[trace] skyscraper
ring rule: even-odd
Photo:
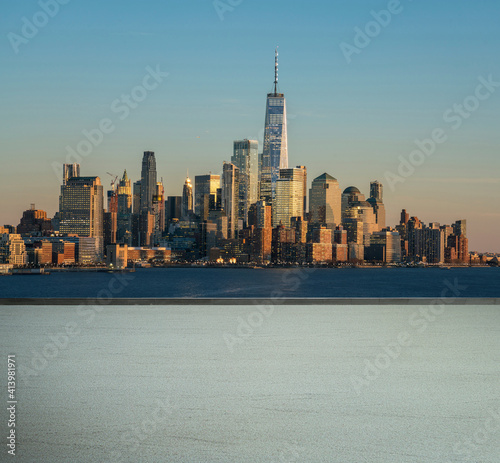
[[[191,181],[187,175],[183,189],[182,202],[182,207],[181,212],[182,220],[190,220],[191,216],[193,212],[193,189]]]
[[[258,141],[245,139],[241,141],[235,141],[233,153],[231,161],[239,170],[239,199],[238,216],[246,225],[248,218],[248,212],[251,204],[254,204],[259,199],[258,184]]]
[[[228,238],[233,239],[237,238],[238,224],[239,188],[239,169],[234,164],[225,162],[223,166],[222,191],[222,206],[226,214],[228,221]]]
[[[272,214],[273,228],[281,224],[288,229],[291,225],[291,217],[303,217],[304,190],[306,171],[304,167],[296,167],[298,168],[280,169],[280,177],[276,183],[276,193],[274,203],[272,210]]]
[[[272,233],[272,227],[271,206],[266,205],[265,201],[258,201],[251,206],[251,213],[249,213],[249,222],[251,221],[255,228],[253,237],[252,254],[253,258],[258,262],[268,262],[271,257]]]
[[[132,192],[131,181],[128,177],[126,169],[118,185],[117,191],[118,201],[118,213],[132,213]]]
[[[145,151],[143,155],[141,175],[141,185],[140,208],[141,213],[146,212],[151,212],[153,207],[153,197],[156,191],[157,177],[155,154],[149,151]]]
[[[63,185],[66,185],[67,182],[70,178],[75,177],[79,177],[80,175],[80,164],[75,163],[73,164],[63,164]]]
[[[153,197],[153,213],[155,218],[154,231],[154,243],[158,242],[161,238],[165,229],[165,207],[164,188],[162,182],[157,182],[156,187],[155,194]]]
[[[337,179],[326,173],[324,173],[312,181],[311,188],[309,194],[309,207],[311,219],[309,220],[314,224],[323,224],[333,229],[341,224],[341,191]]]
[[[140,212],[141,190],[141,182],[140,180],[133,183],[133,191],[132,204],[132,208],[133,214],[137,214],[137,216]]]
[[[71,177],[66,184],[61,186],[60,211],[60,232],[66,234],[74,234],[84,237],[103,237],[103,187],[99,177]]]
[[[370,197],[376,199],[374,200],[382,201],[383,199],[383,185],[379,182],[375,180],[375,181],[371,182],[370,185]]]
[[[303,180],[304,183],[303,188],[304,195],[303,198],[303,216],[304,220],[307,216],[307,168],[304,166],[297,166],[297,168],[302,169],[304,173]]]
[[[156,160],[154,152],[149,151],[145,151],[143,155],[140,186],[140,203],[139,226],[139,239],[138,241],[141,246],[147,246],[151,245],[151,237],[154,231],[154,225],[156,220],[154,216],[153,199],[156,192],[157,182]]]
[[[408,223],[409,219],[409,215],[404,208],[401,213],[400,225],[405,225]]]
[[[349,220],[359,219],[363,225],[363,243],[366,247],[370,245],[370,237],[372,233],[379,230],[376,220],[376,216],[372,206],[369,202],[363,199],[365,195],[359,194],[354,194],[347,200],[347,208],[344,212],[342,222],[343,224],[347,224]],[[355,188],[354,186],[349,188]]]
[[[132,192],[131,181],[128,177],[126,169],[118,185],[117,192],[117,236],[116,238],[118,243],[125,243],[131,246],[132,242],[131,240],[132,228]]]
[[[166,213],[165,211],[166,219],[165,217],[166,222],[166,226],[169,226],[174,219],[181,220],[182,214],[181,215],[182,205],[182,196],[168,196],[165,207],[166,207]]]
[[[383,187],[381,183],[377,181],[370,182],[370,197],[367,201],[372,205],[376,218],[376,222],[378,227],[378,230],[382,230],[386,225],[386,216],[385,207],[383,203]]]
[[[264,133],[264,141],[262,157],[262,169],[260,181],[260,198],[272,204],[276,191],[276,183],[279,178],[279,170],[288,168],[287,128],[286,107],[286,101],[283,93],[278,93],[278,51],[276,48],[275,55],[275,70],[274,91],[267,95],[266,113]]]
[[[197,216],[199,216],[201,221],[208,220],[209,211],[216,208],[217,198],[217,191],[220,187],[220,176],[209,174],[205,175],[195,176],[195,202],[194,211]]]
[[[463,235],[465,238],[467,235],[467,222],[464,218],[463,220],[459,220],[452,224],[453,232],[454,234],[458,236]]]
[[[365,201],[365,197],[356,186],[350,186],[344,190],[341,196],[341,209],[342,219],[345,217],[350,217],[349,209],[354,202],[361,201]]]

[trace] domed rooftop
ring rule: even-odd
[[[359,207],[372,208],[373,206],[367,201],[355,201],[350,204],[351,207]]]
[[[355,186],[350,186],[344,190],[343,194],[361,194],[358,188],[354,187]]]

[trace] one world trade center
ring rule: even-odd
[[[280,173],[280,169],[288,168],[287,126],[286,109],[286,101],[283,93],[278,93],[278,51],[276,48],[275,55],[275,69],[274,92],[267,94],[267,99],[262,160],[260,184],[260,198],[268,203],[272,205],[275,197],[276,187],[276,182],[279,178]]]

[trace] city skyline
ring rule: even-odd
[[[235,140],[258,139],[262,148],[262,123],[265,94],[272,90],[272,49],[280,45],[281,87],[287,97],[289,166],[306,165],[310,180],[326,172],[339,180],[341,191],[354,184],[368,197],[368,183],[376,179],[383,183],[388,225],[397,225],[399,211],[403,208],[426,222],[452,223],[458,218],[468,218],[470,250],[500,252],[495,232],[500,223],[500,214],[483,200],[488,197],[494,204],[498,198],[499,140],[493,123],[498,107],[494,85],[490,96],[463,121],[459,130],[448,127],[448,142],[438,145],[438,150],[392,191],[384,177],[387,171],[397,172],[400,156],[407,159],[415,147],[414,140],[428,140],[436,127],[446,127],[442,115],[456,104],[464,104],[482,80],[500,81],[494,50],[499,38],[490,14],[498,5],[486,1],[483,9],[465,5],[450,12],[444,5],[434,6],[424,31],[414,28],[430,12],[430,6],[400,2],[404,8],[370,44],[348,64],[339,45],[353,42],[355,26],[362,28],[373,18],[369,12],[384,10],[388,3],[332,6],[320,1],[315,8],[296,6],[284,8],[282,1],[267,7],[276,12],[283,7],[287,17],[273,33],[264,17],[266,32],[254,40],[238,38],[231,45],[222,39],[237,26],[249,31],[244,22],[261,14],[264,3],[243,3],[225,14],[222,22],[210,2],[189,12],[177,1],[171,7],[159,6],[171,24],[174,18],[190,18],[192,22],[171,27],[179,36],[177,51],[169,46],[167,55],[160,53],[164,32],[150,12],[142,10],[140,17],[151,20],[150,36],[142,33],[140,21],[132,18],[134,8],[124,16],[126,29],[104,27],[113,5],[103,6],[103,17],[96,20],[97,35],[93,40],[102,40],[107,51],[129,43],[133,45],[127,71],[120,63],[124,53],[119,51],[100,75],[93,64],[87,72],[74,59],[62,64],[68,52],[62,43],[54,41],[62,35],[75,44],[77,56],[87,59],[85,48],[66,28],[81,23],[82,6],[66,4],[43,30],[15,53],[6,39],[0,49],[7,65],[5,101],[10,115],[3,125],[3,178],[0,205],[2,223],[17,225],[23,211],[33,202],[53,216],[57,209],[57,192],[61,183],[52,166],[64,164],[68,146],[75,148],[84,137],[81,130],[91,130],[112,113],[108,108],[121,94],[129,93],[148,74],[154,76],[158,69],[168,74],[163,80],[123,121],[114,113],[115,130],[81,162],[82,176],[98,176],[107,190],[107,170],[120,176],[125,168],[133,182],[141,177],[135,158],[147,149],[156,152],[159,178],[164,177],[165,196],[179,195],[187,168],[193,176],[221,172],[221,159],[229,160]],[[20,30],[22,16],[31,18],[39,7],[33,2],[30,10],[14,4],[6,17],[5,32]],[[196,24],[213,36],[201,49],[193,40],[182,41]],[[441,50],[432,48],[432,37],[446,36]],[[446,13],[468,19],[453,25]],[[54,73],[41,63],[46,59],[56,67]],[[194,69],[210,70],[202,79]],[[315,32],[295,38],[294,31]],[[21,191],[16,180],[22,177],[26,181]],[[95,53],[96,62],[104,61],[104,54]],[[57,75],[64,85],[55,85]],[[334,13],[342,12],[341,22]],[[88,84],[80,79],[88,76]]]
[[[148,212],[152,211],[154,193],[157,185],[161,186],[163,192],[163,185],[161,182],[157,184],[157,176],[156,159],[154,151],[144,151],[143,155],[141,173],[139,178],[134,184],[140,192],[139,200],[140,202],[139,210]],[[209,178],[216,177],[223,178],[226,167],[231,166],[231,177],[236,174],[235,190],[231,192],[231,196],[235,196],[230,202],[241,203],[241,184],[243,184],[241,171],[240,167],[233,165],[236,158],[240,164],[242,162],[241,155],[241,148],[246,144],[254,144],[253,149],[254,153],[251,157],[255,158],[257,151],[261,151],[258,141],[246,140],[234,140],[233,145],[234,151],[231,157],[232,163],[223,162],[223,169],[219,171],[220,175],[213,175],[213,173],[194,176],[195,181],[200,178],[209,177]],[[301,212],[296,212],[303,209],[305,215],[306,209],[311,211],[311,218],[315,217],[311,209],[311,205],[307,198],[308,185],[310,185],[309,196],[312,194],[315,182],[321,181],[325,178],[332,178],[326,171],[322,175],[307,182],[307,176],[305,173],[299,182],[303,191],[304,202],[300,201],[295,207],[295,213],[284,212],[283,218],[288,216],[284,223],[285,227],[290,227],[290,218],[299,216]],[[88,179],[97,180],[101,186],[103,192],[108,192],[107,200],[109,201],[109,193],[115,188],[114,186],[119,176],[110,182],[110,189],[107,188],[101,177],[97,176],[86,176],[81,174],[81,167],[79,163],[74,164],[64,164],[61,169],[62,175],[61,183],[62,181],[61,192],[73,173],[85,182]],[[181,196],[183,205],[188,200],[190,206],[183,206],[181,216],[187,221],[190,214],[194,214],[195,210],[195,199],[196,191],[193,187],[194,182],[191,181],[188,171],[185,181],[182,193],[177,192],[174,196]],[[287,177],[295,171],[306,170],[306,166],[297,166],[297,168],[278,168],[278,175],[277,184],[285,185],[283,182],[287,181]],[[269,101],[270,97],[275,98],[277,97],[282,98],[283,94],[276,94],[277,78],[277,61],[276,62],[275,89],[274,93],[268,94],[268,102],[266,106],[266,118],[264,131],[266,130],[269,119],[268,110],[269,112]],[[380,195],[384,185],[375,180],[370,182],[370,195]],[[230,237],[234,237],[236,228],[236,217],[232,221],[229,216],[228,221],[229,228],[228,229]],[[344,191],[342,187],[343,192],[342,197],[346,196],[346,191],[355,190],[356,194],[360,194],[363,202],[366,196],[358,190],[357,187],[351,186]],[[260,200],[265,200],[265,188],[261,188],[264,181],[264,174],[261,184]],[[143,219],[141,217],[141,225],[139,225],[142,234],[143,229],[155,228],[154,224],[142,226]],[[104,207],[104,211],[109,211],[109,204],[106,200],[106,195],[103,195]],[[368,230],[364,230],[365,241],[376,229]],[[139,243],[148,246],[151,244],[149,240],[143,240],[143,238],[139,238]],[[277,227],[282,221],[280,216],[280,219],[273,219],[273,227]],[[222,189],[222,204],[226,203],[224,189]],[[237,210],[243,206],[240,205],[235,211],[231,205],[232,213],[240,215]],[[282,121],[286,127],[286,110],[285,109]],[[273,205],[273,210],[283,209],[283,202],[280,206],[278,203],[276,209]],[[127,170],[125,167],[122,180],[127,177]],[[165,204],[168,196],[164,194],[162,196]],[[384,207],[384,220],[383,225],[385,228],[385,208],[382,202],[382,207]],[[371,208],[376,207],[371,203],[369,209],[370,214],[372,213]],[[292,206],[287,205],[286,210],[292,211]],[[265,171],[264,162],[262,165],[262,175]],[[397,225],[397,223],[392,224],[387,224],[387,226],[392,227]],[[490,249],[481,252],[497,252]],[[149,196],[148,204],[143,203]],[[114,176],[110,172],[106,172],[107,175]],[[248,201],[247,210],[247,215],[250,204]],[[431,225],[438,222],[427,222]],[[373,216],[374,224],[376,220],[375,215]],[[368,247],[369,240],[364,244]],[[370,200],[375,201],[375,198],[370,197]],[[341,225],[339,220],[335,225]],[[250,158],[248,150],[246,155]],[[188,191],[188,196],[186,199],[186,191]],[[246,225],[246,219],[242,222]],[[295,196],[290,193],[290,197]],[[339,200],[340,198],[340,189],[339,191]],[[166,209],[164,204],[163,210]],[[14,224],[5,224],[8,225],[16,225]],[[286,133],[286,129],[283,131]],[[188,190],[186,189],[188,185]],[[239,195],[240,199],[238,200]],[[276,59],[277,60],[277,52]],[[164,214],[163,219],[164,222]]]

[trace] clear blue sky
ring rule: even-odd
[[[356,27],[363,29],[372,18],[370,11],[386,9],[389,1],[317,0],[313,2],[286,0],[244,0],[220,19],[212,0],[117,1],[71,0],[15,53],[8,33],[22,34],[23,16],[31,20],[41,9],[39,2],[30,0],[3,0],[0,14],[1,101],[0,124],[1,144],[0,223],[18,224],[22,213],[32,202],[52,215],[58,208],[59,183],[51,164],[65,162],[67,145],[74,147],[83,139],[82,130],[96,128],[104,117],[112,120],[115,130],[82,161],[82,175],[97,175],[109,186],[107,171],[121,175],[125,168],[134,181],[139,178],[143,150],[156,151],[159,176],[163,177],[167,195],[180,195],[187,168],[191,176],[220,171],[223,160],[230,160],[233,139],[262,137],[266,93],[272,89],[274,46],[280,45],[280,87],[288,99],[290,165],[306,164],[310,180],[326,171],[338,179],[342,189],[353,184],[368,195],[370,179],[385,182],[386,171],[398,172],[399,156],[407,157],[415,148],[414,139],[428,138],[435,128],[442,127],[449,138],[393,192],[386,184],[385,197],[389,225],[397,223],[402,207],[425,222],[449,223],[466,217],[471,250],[500,252],[498,233],[500,225],[500,137],[499,124],[500,88],[494,90],[456,131],[443,120],[443,112],[474,94],[480,75],[500,82],[500,64],[498,59],[500,3],[494,0],[460,1],[401,0],[400,13],[393,15],[390,23],[348,64],[339,46],[343,41],[352,45]],[[148,67],[158,66],[170,75],[122,120],[111,109],[112,102],[141,83]],[[219,4],[230,4],[232,0],[220,0]]]

